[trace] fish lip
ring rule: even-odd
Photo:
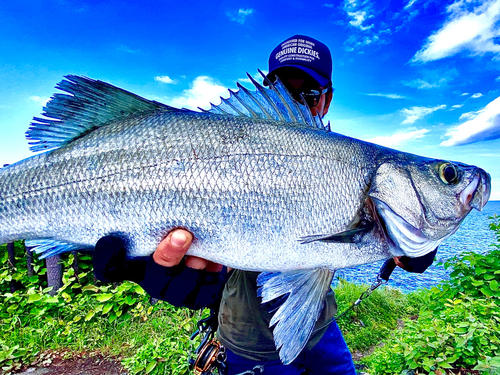
[[[479,189],[478,190],[479,180],[480,182],[479,174],[475,175],[473,180],[460,192],[459,196],[459,200],[463,207],[470,210],[473,206],[473,201],[477,194]]]
[[[436,248],[446,237],[436,241],[431,240],[419,229],[410,224],[404,219],[393,211],[386,203],[376,198],[372,197],[373,202],[376,208],[379,223],[383,229],[389,244],[390,251],[396,256],[405,255],[412,257],[417,257],[425,255]]]
[[[491,178],[488,173],[478,168],[473,178],[473,179],[459,195],[459,200],[465,210],[469,211],[473,208],[481,211],[488,201],[490,196],[491,190]]]

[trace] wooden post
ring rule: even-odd
[[[57,290],[62,287],[63,283],[62,282],[62,270],[61,259],[60,255],[55,255],[47,258],[46,257],[47,278],[48,286],[53,287],[49,294],[53,296],[53,295],[57,294]]]
[[[33,276],[35,274],[33,264],[33,254],[30,249],[24,245],[25,247],[27,263],[27,273],[29,277]]]
[[[10,268],[12,273],[14,272],[15,266],[15,250],[14,243],[8,243],[7,246],[8,257],[9,267]],[[16,285],[15,280],[11,280],[10,283],[10,292],[13,293],[16,291]]]

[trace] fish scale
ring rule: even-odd
[[[171,229],[182,227],[194,233],[194,241],[188,253],[235,268],[262,272],[258,277],[259,292],[264,302],[286,295],[286,299],[273,317],[275,343],[284,364],[290,363],[305,345],[321,310],[335,270],[372,262],[398,255],[420,256],[433,250],[457,229],[459,224],[472,208],[481,209],[489,198],[490,178],[482,169],[460,163],[429,159],[393,150],[333,133],[307,107],[295,102],[280,82],[265,88],[255,83],[258,90],[253,93],[242,88],[205,113],[176,109],[138,96],[105,83],[82,77],[69,76],[58,87],[72,95],[56,94],[47,105],[43,118],[35,118],[27,134],[34,151],[48,151],[0,169],[0,243],[23,239],[44,257],[80,248],[91,251],[100,237],[111,235],[122,237],[129,257],[150,255]],[[446,166],[449,176],[456,172],[456,179],[448,181],[442,171]]]

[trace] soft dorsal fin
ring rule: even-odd
[[[221,104],[217,105],[211,104],[211,109],[207,110],[199,109],[205,112],[228,115],[239,116],[289,122],[297,122],[301,123],[329,131],[330,127],[324,125],[320,116],[313,116],[308,106],[302,104],[295,101],[284,85],[279,79],[274,83],[270,82],[263,72],[259,71],[269,88],[260,85],[251,75],[246,73],[250,80],[255,86],[256,90],[251,92],[237,82],[239,90],[235,91],[229,90],[230,94],[227,99],[221,97]]]
[[[44,109],[43,118],[35,117],[26,134],[32,151],[40,151],[54,149],[66,144],[88,132],[118,118],[124,117],[134,113],[139,113],[170,110],[175,108],[157,102],[148,100],[127,91],[101,81],[79,76],[69,75],[55,87],[69,94],[54,94]]]

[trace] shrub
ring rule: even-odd
[[[500,322],[500,245],[492,245],[496,248],[484,255],[468,252],[454,258],[445,263],[445,267],[451,269],[450,279],[429,291],[429,303],[421,311],[417,321],[406,320],[404,329],[396,332],[393,338],[385,341],[385,345],[374,352],[366,361],[373,372],[377,374],[401,374],[408,370],[415,370],[424,374],[444,374],[448,369],[461,367],[478,370],[483,374],[500,373],[500,333],[498,329]],[[498,217],[494,217],[491,226],[500,240],[500,225]]]

